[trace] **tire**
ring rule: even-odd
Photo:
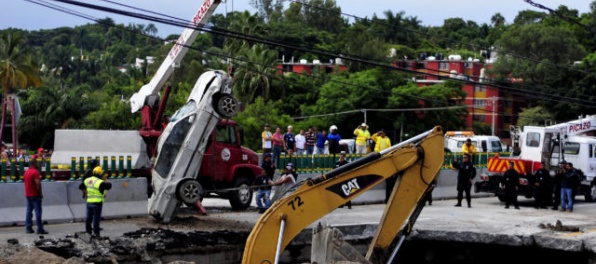
[[[236,211],[245,210],[251,205],[253,193],[249,187],[250,183],[249,179],[245,176],[240,176],[235,180],[234,184],[234,188],[240,188],[237,190],[233,190],[229,198],[230,204],[233,210],[238,210]]]
[[[178,185],[176,192],[178,199],[183,203],[187,205],[194,205],[198,201],[202,200],[204,194],[203,189],[199,182],[195,180],[186,180]]]
[[[596,201],[596,185],[593,183],[592,183],[589,190],[588,191],[584,196],[586,202],[591,202]]]
[[[221,96],[216,99],[214,107],[216,111],[221,117],[226,118],[231,118],[237,113],[239,104],[237,100],[233,96],[225,94]]]

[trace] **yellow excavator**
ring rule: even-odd
[[[384,212],[365,257],[353,249],[340,253],[323,250],[315,255],[315,248],[327,248],[327,246],[312,245],[311,263],[334,263],[338,261],[361,263],[392,263],[400,246],[412,229],[415,222],[425,203],[427,195],[432,191],[433,185],[444,161],[443,134],[442,128],[438,126],[433,129],[379,152],[374,152],[360,159],[315,178],[311,178],[297,183],[293,192],[287,193],[273,204],[259,219],[249,236],[244,250],[243,263],[279,263],[280,255],[288,244],[305,228],[322,217],[380,183],[390,178],[395,177],[395,184],[386,205]],[[317,235],[332,237],[342,236],[336,230],[324,231],[320,226],[313,230],[313,244]]]

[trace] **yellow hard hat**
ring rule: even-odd
[[[94,168],[92,172],[93,172],[94,175],[99,175],[99,176],[103,175],[104,171],[102,167],[100,166],[98,166]]]

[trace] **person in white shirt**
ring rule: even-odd
[[[273,198],[271,199],[273,203],[287,194],[291,193],[294,189],[294,185],[296,184],[297,174],[293,171],[294,167],[292,163],[288,163],[285,168],[284,172],[279,176],[279,178],[273,181],[270,181],[270,184],[274,186],[279,186],[275,190]]]
[[[297,153],[295,154],[302,155],[306,153],[305,144],[306,142],[305,133],[303,129],[301,129],[298,135],[295,136],[296,147]]]
[[[270,127],[269,124],[265,124],[264,129],[264,130],[262,133],[262,145],[263,153],[271,153],[272,151],[272,143],[273,135],[269,130]]]

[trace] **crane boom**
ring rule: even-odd
[[[554,130],[564,135],[569,135],[584,134],[590,131],[596,130],[596,115],[590,115],[582,117],[580,116],[577,120],[573,120],[549,126],[545,127],[550,130]]]
[[[195,28],[206,24],[208,20],[214,11],[221,2],[221,0],[205,0],[205,1],[191,20],[188,27],[184,30],[174,45],[149,83],[144,85],[137,93],[133,94],[130,100],[131,108],[131,112],[134,113],[140,110],[145,104],[147,97],[158,94],[169,77],[170,77],[174,70],[174,66],[178,64],[186,54],[189,46],[193,43],[200,31]]]

